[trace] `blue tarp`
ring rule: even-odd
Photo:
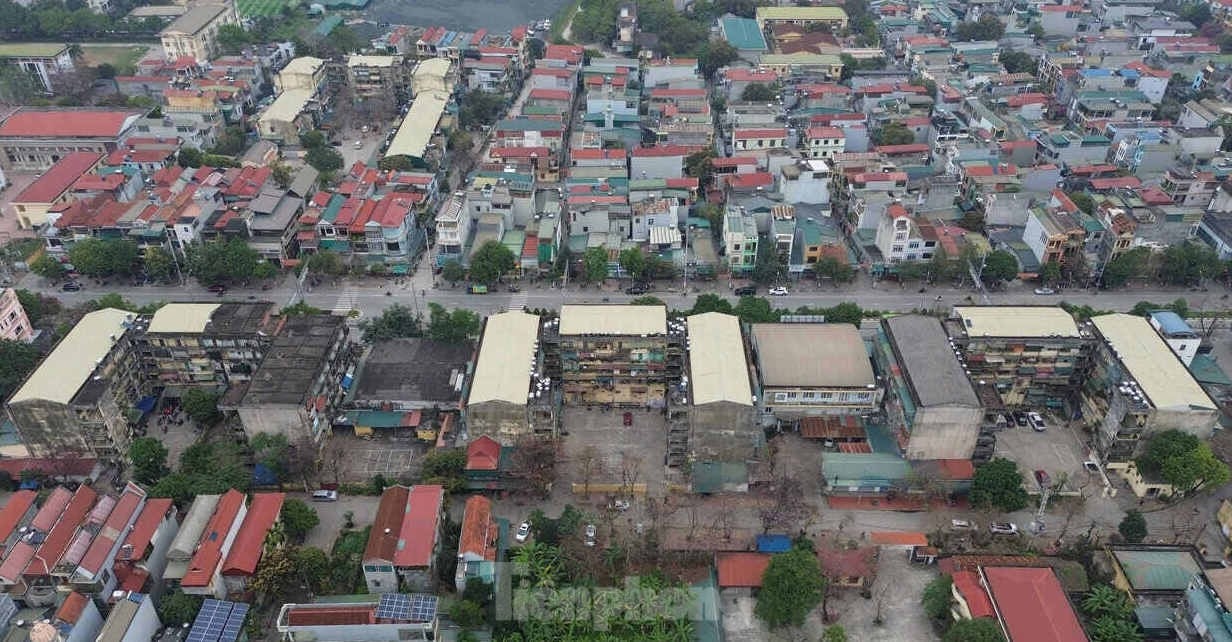
[[[143,414],[148,414],[153,410],[157,402],[157,397],[153,396],[146,396],[138,401],[135,407]]]
[[[278,484],[278,479],[274,472],[264,464],[258,463],[254,465],[253,476],[253,484],[256,486],[271,486]]]
[[[792,546],[792,540],[786,535],[758,535],[756,538],[757,552],[764,553],[781,553],[790,551]]]

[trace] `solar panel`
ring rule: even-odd
[[[242,630],[245,618],[249,608],[248,604],[205,599],[188,635],[187,642],[236,642]]]
[[[383,619],[405,620],[409,616],[411,602],[408,595],[403,594],[382,594],[379,601],[375,617]]]
[[[428,595],[416,594],[410,596],[409,620],[413,622],[427,622],[432,620],[436,614],[438,597],[433,595]]]

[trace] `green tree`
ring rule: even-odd
[[[741,100],[753,102],[769,102],[776,100],[776,93],[773,87],[762,83],[750,83],[741,91]]]
[[[1032,36],[1037,41],[1045,36],[1045,32],[1040,21],[1032,21],[1026,30],[1026,33]]]
[[[323,173],[337,171],[343,167],[344,160],[340,153],[329,147],[321,147],[309,149],[305,156],[305,162],[319,171]]]
[[[429,302],[429,321],[426,334],[428,338],[439,341],[454,343],[463,343],[478,336],[482,327],[482,320],[479,315],[465,308],[456,308],[449,312],[442,306],[434,302]]]
[[[1019,271],[1018,259],[1011,253],[1004,250],[995,250],[986,256],[983,270],[981,276],[985,283],[993,284],[1016,279]]]
[[[704,78],[709,78],[719,69],[729,65],[739,58],[739,52],[731,45],[723,40],[711,40],[704,43],[697,49],[696,54],[700,71]]]
[[[472,135],[466,131],[459,129],[450,133],[447,139],[447,149],[450,151],[458,151],[467,152],[473,149],[474,144]]]
[[[848,262],[839,260],[832,256],[823,256],[814,266],[814,270],[819,279],[830,279],[836,286],[841,284],[850,282],[855,277],[855,270]]]
[[[758,243],[756,262],[749,277],[756,283],[766,285],[781,281],[786,275],[786,266],[770,241],[763,238]]]
[[[369,343],[397,338],[422,336],[421,318],[409,308],[400,304],[393,304],[382,312],[379,316],[361,321],[360,325],[363,341]]]
[[[606,249],[599,247],[588,247],[584,253],[582,259],[582,277],[585,282],[593,284],[600,283],[608,277],[608,255]]]
[[[806,617],[821,601],[825,583],[817,557],[811,550],[797,547],[788,552],[774,555],[765,571],[755,610],[756,615],[774,629],[788,625],[801,626]]]
[[[642,296],[636,297],[629,301],[629,305],[642,306],[666,306],[666,303],[661,299],[657,297],[649,295]]]
[[[252,40],[251,36],[242,26],[235,24],[224,24],[219,27],[216,33],[216,39],[219,46],[225,54],[230,55],[239,54],[245,46],[252,44]]]
[[[821,638],[821,642],[848,642],[848,636],[842,626],[837,624],[833,624],[825,629]]]
[[[1036,74],[1038,66],[1038,62],[1036,58],[1030,54],[1025,52],[1013,50],[1002,50],[998,59],[1006,69],[1008,73],[1023,73]]]
[[[217,393],[200,388],[190,388],[182,395],[181,404],[184,410],[193,421],[204,427],[212,425],[221,416],[217,406],[219,397]]]
[[[970,493],[970,502],[975,506],[996,508],[1004,512],[1013,512],[1024,509],[1028,503],[1028,496],[1023,484],[1023,479],[1016,463],[1005,458],[996,458],[991,461],[976,467]]]
[[[1082,612],[1092,618],[1110,617],[1117,619],[1128,619],[1133,617],[1134,604],[1131,598],[1125,593],[1107,584],[1097,584],[1085,595],[1081,603]]]
[[[31,271],[42,277],[53,281],[57,281],[63,278],[67,271],[63,264],[48,254],[44,253],[29,266]]]
[[[138,437],[131,442],[129,450],[129,458],[133,468],[133,476],[136,481],[147,486],[156,484],[168,471],[167,462],[168,451],[161,441],[153,437]]]
[[[449,619],[464,629],[471,629],[483,626],[486,620],[485,613],[482,607],[478,604],[469,600],[457,600],[450,606],[448,611]]]
[[[422,458],[421,477],[421,482],[427,484],[437,484],[445,487],[446,491],[452,493],[460,491],[465,486],[464,472],[466,464],[466,453],[464,449],[458,448],[437,449],[430,452]]]
[[[287,316],[304,316],[325,314],[324,310],[309,305],[303,301],[299,301],[293,305],[282,308],[280,314]]]
[[[444,280],[448,281],[453,285],[466,278],[466,269],[456,260],[450,259],[442,266],[441,275]]]
[[[1174,285],[1199,285],[1205,279],[1216,277],[1223,273],[1224,266],[1213,249],[1205,244],[1192,241],[1171,244],[1163,253],[1160,269],[1160,278],[1166,283]]]
[[[168,281],[175,272],[175,262],[173,257],[168,251],[161,247],[147,247],[144,252],[144,265],[146,273],[150,278],[156,281]]]
[[[1131,620],[1105,616],[1095,619],[1090,628],[1091,642],[1143,642],[1143,635],[1137,623]]]
[[[307,267],[311,273],[322,274],[332,276],[341,276],[347,273],[347,265],[341,256],[336,252],[328,250],[320,250],[308,256],[307,263]]]
[[[993,41],[998,40],[1005,34],[1005,27],[994,12],[983,13],[978,20],[958,23],[954,31],[956,41]]]
[[[193,147],[184,146],[180,149],[177,155],[177,162],[181,168],[197,168],[202,166],[203,162],[203,154],[200,150]]]
[[[290,551],[286,548],[274,548],[265,551],[257,565],[256,571],[250,583],[250,588],[259,594],[271,597],[280,602],[297,583],[298,573]]]
[[[769,300],[763,297],[747,296],[740,298],[732,311],[743,323],[761,323],[778,322],[780,313],[774,309]]]
[[[1057,261],[1053,260],[1044,264],[1040,274],[1040,281],[1045,285],[1050,285],[1055,284],[1061,279],[1061,266]]]
[[[953,623],[942,638],[942,642],[1006,642],[998,622],[990,618],[979,618],[970,620],[961,620]]]
[[[212,285],[245,281],[254,277],[261,259],[260,254],[248,246],[242,239],[236,238],[226,241],[215,241],[199,245],[190,246],[186,262],[189,272],[203,285]]]
[[[25,311],[31,324],[37,326],[41,320],[59,313],[62,307],[56,298],[35,293],[25,289],[17,289],[16,293],[20,304]]]
[[[312,547],[298,547],[292,550],[293,561],[301,576],[312,592],[319,594],[329,594],[333,589],[329,580],[331,561],[328,555],[322,550]]]
[[[140,255],[140,250],[134,242],[125,240],[89,238],[78,241],[71,246],[68,252],[68,258],[78,272],[84,275],[95,277],[130,274]]]
[[[1146,521],[1142,514],[1136,510],[1129,510],[1118,526],[1118,531],[1127,542],[1134,543],[1139,543],[1143,541],[1148,534]]]
[[[914,133],[905,126],[900,123],[888,123],[878,130],[875,137],[875,141],[878,146],[899,145],[910,144],[915,141]]]
[[[503,94],[475,89],[464,93],[460,101],[459,119],[462,126],[468,129],[473,129],[485,125],[493,125],[500,116],[506,105],[506,98]]]
[[[951,576],[947,574],[941,574],[926,586],[921,598],[925,613],[934,620],[945,620],[949,618],[952,596],[951,592],[952,580]]]
[[[284,501],[280,515],[286,535],[294,542],[303,542],[308,533],[320,523],[320,519],[316,511],[302,500],[292,498]]]
[[[273,474],[280,484],[287,478],[289,471],[287,463],[289,461],[290,445],[286,436],[280,433],[258,432],[249,441],[249,447],[253,454],[254,461],[264,466]]]
[[[905,261],[894,265],[893,268],[901,282],[906,282],[922,280],[927,275],[927,265],[920,261]]]
[[[472,282],[489,285],[496,283],[503,275],[513,269],[516,264],[516,258],[510,249],[498,241],[492,240],[485,242],[470,258],[470,278]]]
[[[289,187],[293,179],[292,170],[289,164],[281,161],[275,160],[269,166],[271,170],[271,177],[280,188],[285,189]]]
[[[849,323],[859,327],[864,317],[864,311],[858,304],[851,302],[843,302],[825,310],[824,315],[827,323]]]
[[[1083,212],[1089,215],[1094,213],[1095,208],[1095,201],[1091,195],[1083,191],[1073,191],[1066,193],[1070,200]]]
[[[634,281],[640,281],[646,276],[647,263],[646,258],[642,251],[639,247],[633,247],[621,251],[618,257],[618,260],[621,267]]]
[[[189,595],[175,589],[163,596],[158,609],[159,618],[164,626],[179,627],[185,624],[191,624],[195,619],[204,601],[201,596]]]
[[[1217,488],[1228,482],[1230,475],[1228,466],[1217,458],[1208,444],[1202,443],[1195,449],[1183,455],[1169,458],[1163,462],[1161,477],[1182,494],[1186,495],[1202,488]]]
[[[711,293],[706,293],[698,296],[693,306],[689,312],[690,316],[710,312],[719,312],[729,314],[733,313],[733,306],[727,299],[717,294]]]
[[[247,138],[244,129],[239,126],[229,126],[217,138],[214,147],[209,150],[210,154],[225,157],[232,157],[241,154],[247,146]]]
[[[328,146],[328,141],[324,133],[318,130],[310,130],[300,134],[299,138],[301,146],[307,150],[323,148]]]
[[[1145,273],[1150,257],[1150,249],[1143,246],[1121,253],[1106,264],[1101,276],[1103,288],[1118,288],[1123,286],[1131,279],[1142,277]]]
[[[715,152],[711,149],[707,149],[693,153],[685,157],[684,162],[684,170],[687,175],[698,179],[700,188],[704,191],[709,182],[713,172],[713,167],[712,162],[715,157]],[[722,221],[722,211],[720,207],[718,220]]]

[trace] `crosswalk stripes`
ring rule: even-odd
[[[528,294],[524,292],[517,292],[519,293],[514,293],[510,299],[509,308],[511,310],[521,310],[527,306],[529,299]]]
[[[337,301],[332,309],[333,312],[343,314],[348,313],[353,309],[357,309],[358,305],[358,287],[354,285],[347,285],[340,293]]]

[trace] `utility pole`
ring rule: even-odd
[[[969,272],[975,283],[975,284],[981,295],[983,304],[990,305],[990,298],[982,280],[982,273],[986,265],[986,254],[981,254],[978,269],[972,262],[968,261],[968,266]]]

